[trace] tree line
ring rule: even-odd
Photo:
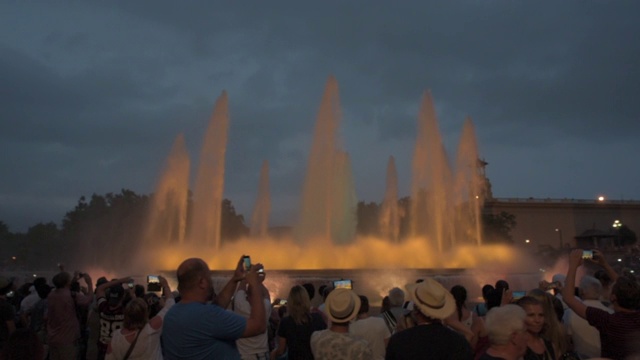
[[[26,232],[11,232],[7,224],[0,220],[0,241],[1,245],[0,266],[6,269],[52,268],[63,259],[71,259],[80,264],[99,264],[105,266],[117,266],[122,260],[103,258],[102,254],[127,254],[134,244],[144,235],[146,220],[151,204],[151,195],[141,195],[127,189],[123,189],[118,193],[94,194],[89,197],[81,196],[74,208],[65,214],[59,227],[55,222],[38,223],[28,228]],[[233,241],[248,235],[249,228],[243,215],[236,212],[231,200],[225,198],[222,203],[221,222],[221,238],[225,241]],[[510,231],[516,224],[514,215],[506,213],[496,214],[484,214],[482,220],[485,237],[495,242],[511,243]],[[374,236],[378,234],[380,204],[360,201],[357,206],[357,235]],[[400,226],[400,238],[408,236],[408,216],[402,216]],[[410,198],[406,197],[398,201],[399,206],[406,215],[409,211]],[[189,204],[193,203],[189,195]],[[111,265],[108,261],[115,261]]]

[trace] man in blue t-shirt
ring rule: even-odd
[[[263,266],[259,264],[250,267],[250,271],[245,271],[242,256],[232,278],[217,297],[215,295],[208,265],[201,259],[193,258],[185,260],[177,269],[178,290],[182,299],[171,308],[165,316],[162,337],[163,354],[165,359],[241,359],[235,343],[238,338],[255,336],[264,332],[267,327],[257,271]],[[246,280],[250,288],[255,288],[257,291],[250,291],[251,312],[248,319],[226,310],[235,291],[236,285],[242,279]],[[207,304],[211,299],[213,304]]]

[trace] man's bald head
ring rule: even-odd
[[[181,263],[177,270],[178,287],[178,291],[182,293],[196,288],[202,276],[206,277],[210,276],[210,269],[204,260],[197,258],[190,258]]]

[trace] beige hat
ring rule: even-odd
[[[329,320],[334,323],[347,323],[356,317],[359,311],[361,304],[360,298],[352,290],[344,288],[336,288],[330,293],[325,301],[325,311]]]
[[[451,315],[456,309],[455,301],[451,293],[445,289],[442,285],[432,278],[426,278],[423,282],[419,283],[410,284],[406,286],[408,292],[408,296],[421,313],[431,318],[438,319],[444,319]]]

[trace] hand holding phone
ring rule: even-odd
[[[582,259],[588,260],[592,260],[594,255],[593,252],[593,250],[583,250],[582,257]]]
[[[159,278],[157,275],[148,275],[147,278],[147,291],[155,291],[153,292],[161,291],[162,287],[160,283]]]
[[[243,257],[243,266],[245,271],[249,271],[251,267],[251,260],[250,256],[246,255],[244,256]]]

